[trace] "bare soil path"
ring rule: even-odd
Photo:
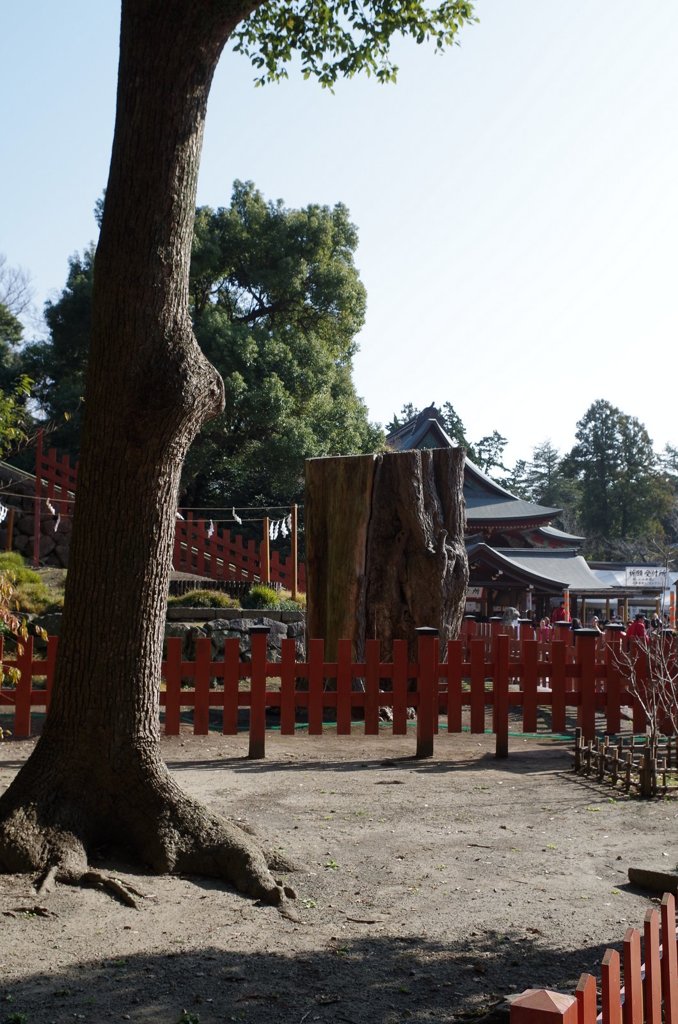
[[[30,878],[0,875],[0,1024],[133,1021],[145,1024],[214,1024],[231,1021],[265,1024],[443,1022],[484,1016],[509,994],[531,986],[573,987],[582,970],[597,971],[606,946],[619,944],[628,925],[640,926],[651,898],[626,883],[629,864],[674,870],[678,856],[678,801],[630,799],[573,775],[566,746],[553,740],[513,739],[508,761],[495,761],[492,736],[438,736],[434,760],[412,761],[413,737],[344,737],[268,736],[266,761],[247,761],[247,738],[185,736],[162,741],[165,757],[183,786],[219,812],[248,824],[265,843],[306,864],[307,871],[287,878],[298,891],[298,921],[286,920],[272,907],[261,907],[209,881],[144,875],[109,860],[106,866],[147,895],[139,911],[124,907],[102,892],[58,887],[47,899],[38,900]],[[0,792],[33,747],[30,740],[0,744]]]

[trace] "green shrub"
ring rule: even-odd
[[[173,596],[168,599],[168,605],[172,606],[206,608],[235,608],[239,607],[238,602],[225,593],[213,590],[201,590],[197,589],[181,595],[177,595]]]
[[[247,595],[243,598],[241,603],[243,608],[252,609],[277,609],[280,602],[278,592],[271,587],[261,584],[254,585]]]
[[[12,579],[14,590],[14,601],[17,611],[21,614],[42,614],[49,611],[59,611],[63,606],[63,593],[50,589],[43,581],[38,573],[26,565],[24,558],[16,552],[1,552],[0,557],[0,574],[6,574]]]

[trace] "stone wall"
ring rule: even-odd
[[[253,625],[266,625],[270,630],[268,637],[268,661],[280,662],[282,639],[295,638],[297,660],[305,660],[306,653],[305,638],[306,623],[304,613],[300,611],[183,608],[175,606],[169,609],[165,629],[165,637],[180,637],[182,641],[182,658],[191,662],[195,657],[195,641],[204,636],[211,640],[213,660],[222,660],[225,640],[233,638],[240,640],[241,660],[249,660],[251,649],[249,630]],[[33,618],[33,622],[40,625],[50,635],[59,635],[61,620],[59,612]],[[43,646],[36,637],[36,650]]]

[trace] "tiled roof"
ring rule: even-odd
[[[475,560],[487,564],[508,574],[514,574],[518,577],[538,584],[554,591],[568,587],[575,593],[601,593],[609,589],[608,585],[596,576],[590,569],[584,558],[573,549],[548,550],[540,549],[495,549],[484,543],[477,543],[468,546],[468,558],[471,565]]]
[[[513,521],[522,522],[530,522],[538,520],[550,520],[558,514],[559,510],[554,508],[542,506],[513,496],[499,500],[494,499],[490,496],[482,496],[468,495],[465,489],[465,496],[467,516],[467,522],[470,527],[486,524],[493,522],[505,523]]]

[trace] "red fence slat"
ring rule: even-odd
[[[408,645],[406,640],[394,640],[393,645],[393,676],[392,680],[393,698],[393,735],[407,735],[408,681]]]
[[[638,930],[629,927],[624,937],[623,946],[624,982],[623,1024],[643,1024],[643,1001],[641,951],[640,934]]]
[[[661,906],[662,940],[663,947],[661,964],[662,988],[664,1003],[664,1016],[665,1024],[678,1024],[678,949],[676,939],[676,925],[675,898],[673,894],[664,894]]]
[[[615,950],[608,949],[603,957],[601,975],[601,998],[602,1020],[603,1024],[622,1024],[621,993],[621,974],[619,953]]]
[[[485,728],[485,681],[486,675],[485,652],[485,641],[481,639],[473,639],[470,645],[470,685],[471,689],[470,700],[471,709],[470,720],[471,733],[483,733]]]
[[[224,694],[223,699],[224,703],[222,731],[226,735],[236,735],[238,725],[240,668],[240,641],[236,638],[227,638],[224,643]]]
[[[660,941],[660,921],[659,912],[655,909],[649,909],[645,915],[644,928],[644,951],[645,967],[644,988],[645,1024],[661,1024],[661,1005],[662,1001],[661,990]]]
[[[379,731],[380,709],[380,640],[368,639],[365,644],[366,667],[365,688],[364,727],[366,735],[377,735]]]
[[[352,691],[352,674],[351,670],[352,656],[352,645],[350,639],[339,639],[337,650],[338,659],[337,672],[337,734],[342,735],[349,735],[351,731],[352,709],[351,695]]]
[[[323,673],[324,639],[310,639],[309,644],[309,650],[308,661],[309,665],[308,682],[309,693],[308,704],[308,727],[309,735],[321,735],[323,722],[323,698],[324,680]]]

